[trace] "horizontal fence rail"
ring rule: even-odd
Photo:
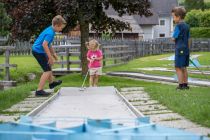
[[[174,52],[175,44],[170,39],[154,40],[143,41],[135,40],[123,40],[117,39],[107,40],[103,40],[99,38],[100,39],[97,39],[101,45],[101,48],[103,52],[104,57],[103,64],[105,66],[111,66],[123,64],[135,58],[142,57],[150,55],[155,55]],[[66,64],[68,70],[70,67],[70,65],[78,65],[78,67],[81,67],[80,52],[80,38],[71,38],[67,37],[61,38],[56,37],[54,40],[53,45],[56,51],[62,60],[56,63],[62,66],[60,68],[64,68]],[[16,46],[15,49],[11,50],[10,54],[13,55],[31,55],[31,50],[32,44],[28,42],[17,42],[12,46]],[[191,52],[204,51],[210,51],[210,39],[193,39],[191,49],[190,47]],[[0,52],[2,54],[5,52]],[[73,59],[71,58],[74,57]]]

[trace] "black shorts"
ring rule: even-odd
[[[34,56],[39,64],[43,70],[44,72],[51,71],[52,71],[51,67],[48,63],[48,58],[46,54],[40,53],[39,53],[32,51],[33,56]]]

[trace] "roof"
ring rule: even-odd
[[[178,6],[178,1],[176,0],[151,0],[151,6],[154,11],[154,12],[160,16],[169,16],[171,15],[171,11],[174,7]]]
[[[176,0],[150,0],[151,2],[151,10],[153,14],[152,16],[148,17],[143,16],[135,15],[133,17],[139,25],[155,25],[159,24],[159,17],[162,16],[170,16],[171,14],[171,12],[172,8],[178,5],[178,1]],[[112,16],[115,15],[115,17],[119,17],[117,12],[110,6],[107,10],[104,10],[108,16]],[[129,16],[128,14],[127,16]]]
[[[132,29],[132,31],[124,30],[123,33],[132,33],[130,32],[135,33],[143,33],[143,31],[136,20],[135,20],[133,16],[128,16],[128,15],[120,17],[117,15],[108,15],[108,16],[113,18],[116,19],[117,19],[124,22],[128,22],[130,25]]]

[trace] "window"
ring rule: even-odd
[[[165,26],[165,20],[160,20],[160,24],[161,26]]]
[[[163,33],[159,34],[159,37],[163,37],[162,38],[166,36],[164,35],[166,34]]]

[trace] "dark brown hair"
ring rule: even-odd
[[[186,15],[186,11],[184,7],[174,7],[171,12],[175,14],[175,16],[180,17],[182,19],[184,19]]]

